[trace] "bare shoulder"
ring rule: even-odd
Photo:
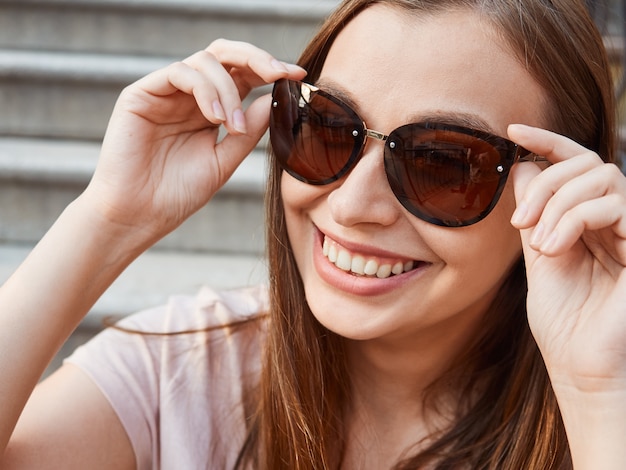
[[[119,419],[105,396],[89,377],[77,367],[68,363],[36,387],[22,414],[0,465],[4,470],[62,468],[69,470],[76,469],[135,469],[134,453],[129,439]]]

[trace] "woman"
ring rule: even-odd
[[[626,431],[626,243],[626,181],[613,162],[615,137],[610,76],[600,38],[581,3],[569,1],[356,0],[343,2],[303,53],[299,67],[283,64],[251,45],[222,41],[127,88],[118,101],[103,146],[101,161],[87,190],[64,213],[0,293],[2,443],[8,445],[1,468],[380,468],[624,468]],[[269,303],[260,290],[202,294],[124,323],[126,329],[202,330],[200,335],[164,337],[108,331],[29,395],[48,360],[101,293],[131,260],[209,200],[259,139],[269,122],[274,153],[268,191]],[[471,166],[486,161],[484,189],[471,207],[463,207]],[[257,86],[274,82],[274,92],[242,111],[240,99]],[[219,143],[216,130],[223,124],[229,134]]]

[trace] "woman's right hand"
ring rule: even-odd
[[[94,176],[82,198],[89,200],[89,207],[115,228],[124,227],[146,238],[145,243],[153,243],[174,229],[206,203],[228,179],[236,168],[255,146],[268,126],[270,96],[259,97],[244,113],[241,102],[252,89],[283,78],[302,79],[307,73],[299,67],[279,62],[266,52],[247,43],[217,40],[206,49],[143,78],[125,89],[117,102],[106,133],[99,162]],[[222,140],[217,137],[222,124],[227,132]]]
[[[258,142],[268,125],[270,100],[267,95],[254,102],[243,115],[242,101],[252,89],[282,78],[302,79],[307,73],[300,68],[276,61],[266,52],[246,43],[218,40],[204,51],[149,75],[126,88],[117,102],[107,130],[96,172],[84,193],[67,208],[12,276],[0,288],[0,431],[0,468],[130,468],[135,464],[131,446],[116,415],[106,399],[83,374],[76,372],[50,383],[26,403],[49,361],[99,297],[134,258],[150,245],[174,229],[214,195]],[[226,131],[223,140],[217,136],[222,124]],[[66,416],[77,418],[70,423]]]

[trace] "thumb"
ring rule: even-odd
[[[267,129],[269,122],[269,111],[271,100],[271,95],[264,95],[253,102],[245,112],[245,119],[247,126],[247,130],[246,134],[229,134],[216,146],[216,150],[221,167],[225,175],[230,176],[244,159],[256,146]]]

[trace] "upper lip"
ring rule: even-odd
[[[316,227],[322,237],[326,236],[334,241],[352,253],[367,256],[382,258],[398,259],[408,261],[420,261],[424,262],[425,260],[416,258],[412,256],[409,256],[395,252],[382,249],[369,245],[362,244],[349,241],[336,235]]]

